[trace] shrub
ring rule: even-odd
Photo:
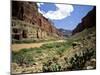
[[[14,53],[13,51],[12,56],[12,62],[14,62],[20,65],[21,66],[24,64],[28,65],[32,65],[34,62],[34,60],[32,54],[28,54],[28,53],[24,51],[19,51],[21,52],[16,52]]]
[[[54,72],[61,71],[61,66],[58,64],[53,62],[53,63],[50,64],[44,63],[42,70],[43,68],[43,72]]]
[[[95,50],[94,49],[90,49],[90,50],[87,49],[82,52],[78,54],[80,55],[75,54],[74,57],[71,58],[69,62],[72,66],[71,69],[72,70],[79,70],[83,69],[84,66],[85,68],[85,64],[87,60],[88,62],[91,58],[91,57],[95,56]],[[81,53],[82,53],[82,54],[81,55]]]
[[[63,46],[64,47],[68,46],[67,45],[67,43],[65,42],[56,42],[54,43],[44,44],[40,47],[44,49],[45,47],[45,49],[50,48],[59,48]]]
[[[52,44],[44,44],[40,47],[44,49],[50,48],[53,48],[55,46]]]
[[[63,52],[65,51],[65,47],[59,47],[61,48],[57,49],[57,54],[61,56],[62,56]]]

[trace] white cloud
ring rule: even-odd
[[[74,9],[72,5],[60,4],[56,4],[54,5],[58,8],[57,9],[56,11],[51,11],[45,12],[40,10],[40,9],[39,7],[38,10],[42,15],[43,13],[43,16],[52,20],[60,20],[65,18],[69,16],[70,16],[71,12],[73,12]],[[38,5],[40,8],[41,4],[38,4]],[[43,2],[42,5],[44,4]]]
[[[39,7],[45,3],[37,3],[38,7]]]

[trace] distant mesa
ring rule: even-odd
[[[70,37],[72,34],[72,30],[69,30],[61,28],[57,30],[61,31],[59,32],[62,32],[64,37]]]

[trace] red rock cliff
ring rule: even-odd
[[[57,30],[52,24],[49,20],[44,17],[43,16],[43,15],[38,12],[38,8],[36,3],[32,2],[18,1],[12,1],[12,19],[16,20],[17,19],[23,21],[24,21],[31,24],[36,25],[42,30],[40,31],[46,31],[48,35],[51,35],[52,37],[53,34],[58,36],[62,36],[62,33]]]

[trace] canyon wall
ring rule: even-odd
[[[62,33],[58,31],[59,30],[55,28],[57,27],[54,27],[52,23],[46,18],[41,14],[38,12],[38,8],[37,4],[33,2],[19,1],[12,1],[12,38],[17,40],[28,39],[47,39],[58,38],[62,37]]]
[[[82,31],[87,28],[89,28],[95,26],[96,26],[96,7],[94,5],[94,8],[83,18],[81,24],[80,22],[74,30],[73,30],[72,34],[74,34]]]

